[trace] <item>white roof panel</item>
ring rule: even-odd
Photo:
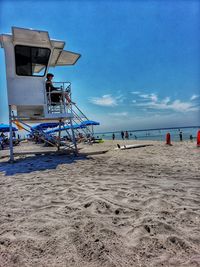
[[[65,43],[66,42],[62,41],[51,39],[51,43],[54,48],[58,48],[63,49],[65,45]]]
[[[40,47],[45,47],[50,48],[52,52],[49,66],[61,66],[74,65],[80,57],[81,55],[77,53],[72,52],[63,50],[65,45],[65,42],[60,40],[50,39],[47,31],[44,31],[29,29],[20,28],[16,27],[12,27],[12,35],[9,35],[9,37],[14,44],[26,45]],[[4,41],[3,37],[6,35],[0,35],[0,45],[2,45],[3,47]],[[35,66],[34,68],[34,72],[38,72],[41,70],[41,66]]]
[[[48,32],[46,31],[42,31],[27,29],[12,27],[13,41],[16,43],[23,43],[27,44],[34,45],[51,46],[51,44]]]
[[[74,65],[80,57],[81,56],[80,54],[68,51],[62,50],[62,51],[56,63],[57,66],[72,65]]]
[[[51,57],[50,66],[55,66],[59,57],[61,52],[62,52],[62,49],[54,49],[52,54]]]

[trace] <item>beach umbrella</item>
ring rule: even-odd
[[[35,130],[45,130],[49,128],[54,128],[60,125],[58,124],[60,123],[43,123],[39,124],[35,126],[32,127],[34,131]],[[62,121],[61,125],[65,124],[63,122]]]
[[[73,125],[72,126],[73,129],[78,129],[85,128],[85,126],[77,124]],[[55,132],[59,132],[59,128],[54,128],[56,129],[53,129],[45,132],[48,134],[55,133]],[[71,129],[71,126],[70,125],[66,125],[66,126],[61,127],[60,131],[63,131]]]
[[[48,134],[52,133],[59,132],[59,128],[57,128],[53,129],[45,132]],[[71,128],[68,126],[63,126],[65,127],[61,127],[60,130],[61,131],[67,130]]]
[[[87,127],[85,125],[79,124],[76,124],[72,125],[72,128],[75,129],[81,129]],[[71,128],[71,127],[70,126],[70,128]]]
[[[8,124],[2,124],[4,123],[0,124],[0,132],[9,132],[10,130],[10,128]],[[12,126],[12,131],[19,131],[14,127]]]
[[[86,120],[86,121],[81,122],[81,125],[85,126],[89,126],[100,125],[100,123],[95,121],[90,120]]]

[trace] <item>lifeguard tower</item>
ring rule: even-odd
[[[65,42],[52,39],[50,39],[48,32],[44,31],[12,27],[12,34],[4,34],[0,35],[0,43],[5,52],[6,71],[7,83],[7,90],[9,110],[10,133],[12,137],[12,122],[18,121],[27,126],[29,123],[48,122],[57,122],[61,123],[67,119],[72,126],[73,113],[72,110],[72,105],[66,101],[65,96],[66,92],[71,95],[71,82],[60,82],[56,84],[57,90],[54,92],[46,91],[45,81],[49,67],[74,65],[80,57],[80,54],[64,50]],[[51,95],[52,93],[57,94],[60,96],[58,101],[52,101]],[[10,138],[10,159],[13,160],[12,138]],[[76,148],[76,145],[73,131],[73,127],[71,127],[74,147]]]

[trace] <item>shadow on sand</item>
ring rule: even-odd
[[[20,158],[16,159],[14,163],[4,162],[0,163],[0,173],[1,173],[6,176],[10,176],[12,175],[26,173],[30,173],[36,171],[43,171],[47,170],[56,169],[58,165],[65,164],[70,164],[75,162],[79,160],[88,160],[91,158],[86,155],[73,156],[61,155],[43,155],[37,156],[39,155],[35,156],[32,156],[24,158]]]

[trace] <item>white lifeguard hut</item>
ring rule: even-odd
[[[12,34],[4,34],[0,35],[0,43],[5,52],[7,87],[10,125],[12,128],[12,121],[17,120],[23,122],[34,122],[34,123],[47,121],[52,122],[58,121],[61,122],[68,119],[72,123],[73,114],[72,111],[71,104],[67,103],[64,96],[66,92],[71,93],[71,82],[59,82],[57,85],[59,89],[54,92],[47,92],[45,84],[46,77],[49,67],[74,65],[80,57],[80,54],[64,50],[65,42],[52,39],[50,39],[48,32],[44,31],[12,27]],[[51,97],[51,93],[58,94],[61,96],[58,102],[52,102]]]

